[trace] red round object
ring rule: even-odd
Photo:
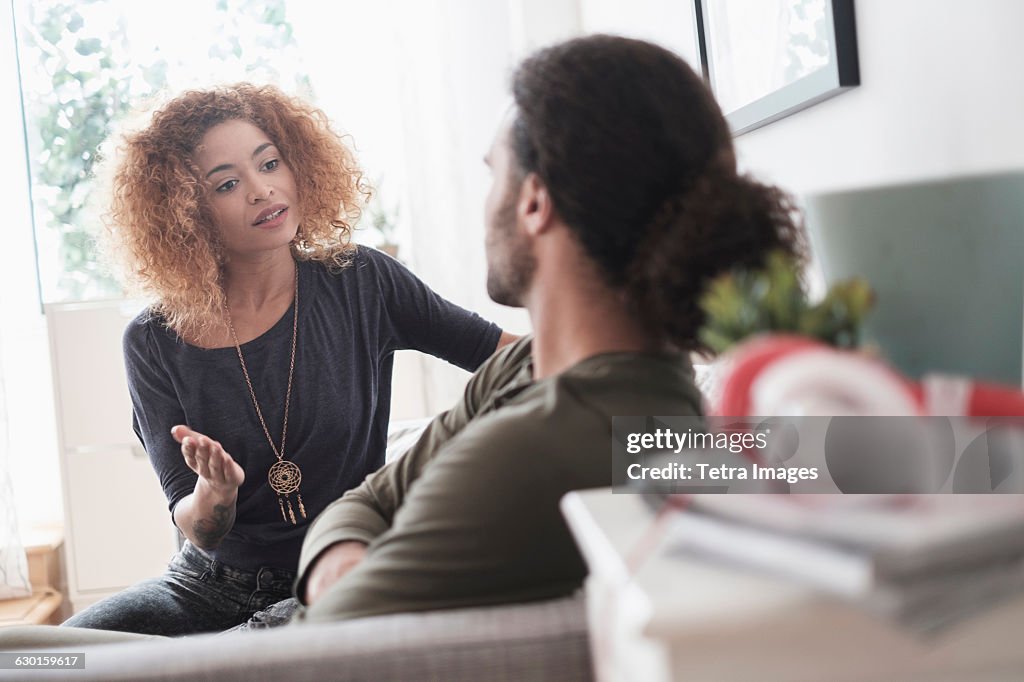
[[[750,388],[757,376],[765,367],[781,357],[797,351],[813,348],[828,348],[825,344],[807,337],[784,334],[767,334],[754,337],[728,352],[723,359],[728,368],[721,378],[720,399],[718,404],[709,405],[709,413],[713,416],[748,416],[750,405]]]

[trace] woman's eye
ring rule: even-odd
[[[279,159],[269,159],[263,166],[263,170],[270,171],[276,169],[279,165]]]
[[[225,192],[229,191],[235,187],[238,183],[238,180],[232,179],[223,183],[216,188],[215,192]]]

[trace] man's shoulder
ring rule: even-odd
[[[488,359],[487,363],[494,362],[503,367],[514,367],[518,369],[530,361],[532,352],[533,334],[522,336],[522,337],[498,350]]]
[[[477,405],[481,404],[493,393],[501,390],[513,382],[530,362],[532,347],[532,336],[524,336],[512,343],[494,352],[476,371],[471,378],[467,390],[470,397]]]
[[[546,385],[498,408],[475,417],[447,443],[438,460],[445,470],[457,469],[471,473],[483,485],[489,482],[504,489],[534,496],[535,501],[543,496],[542,490],[598,487],[610,484],[610,466],[602,454],[610,449],[610,423],[578,401],[559,399]]]
[[[681,356],[649,356],[641,354],[613,354],[591,358],[567,371],[540,381],[531,381],[520,391],[506,395],[508,399],[496,408],[474,417],[473,431],[486,431],[490,439],[520,443],[538,441],[556,447],[592,446],[609,436],[614,416],[642,414],[700,415],[702,397],[692,381],[690,366]],[[532,337],[525,337],[497,352],[482,369],[495,377],[489,384],[487,398],[501,397],[503,391],[515,389],[528,380],[527,372],[532,366]]]

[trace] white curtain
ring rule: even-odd
[[[4,321],[5,329],[15,329],[18,340],[27,337],[27,331],[32,325],[41,326],[37,299],[30,284],[35,275],[32,253],[26,166],[20,163],[25,158],[18,153],[24,146],[14,46],[12,4],[0,2],[0,141],[10,152],[9,162],[0,171],[0,177],[8,197],[5,250],[0,259],[0,318]],[[15,498],[10,474],[8,422],[2,367],[8,364],[8,358],[0,352],[0,599],[26,596],[30,593],[26,555],[19,537]],[[46,435],[33,434],[32,443],[40,454],[55,451],[48,448],[54,441]],[[37,352],[31,355],[22,354],[16,360],[22,366],[45,365],[45,353],[41,356]],[[23,406],[40,413],[35,394],[18,393]],[[45,385],[49,380],[33,376],[34,385]],[[17,341],[12,348],[21,350]],[[37,342],[33,350],[41,347]]]
[[[363,164],[373,179],[385,179],[388,195],[399,194],[402,207],[398,238],[402,260],[439,293],[516,334],[530,331],[526,314],[490,302],[485,287],[483,204],[491,179],[482,160],[509,101],[509,77],[516,62],[530,49],[571,35],[580,28],[576,0],[392,0],[375,4],[345,0],[327,5],[296,0],[287,7],[320,104],[342,130],[353,135]],[[407,390],[422,390],[423,410],[409,416],[427,415],[447,408],[461,393],[467,374],[432,358],[416,356],[419,378],[399,377],[412,363],[396,368],[396,392],[400,380]]]
[[[3,398],[6,394],[4,389],[2,376],[0,376],[0,599],[7,599],[28,596],[31,592],[28,576],[27,558],[19,536],[15,502],[8,463],[9,447],[6,403]]]

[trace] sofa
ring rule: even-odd
[[[0,669],[0,680],[99,680],[255,682],[277,680],[292,682],[329,680],[348,681],[426,680],[480,682],[494,680],[580,682],[593,679],[583,591],[571,597],[535,603],[377,616],[327,624],[306,624],[243,632],[200,635],[174,639],[151,639],[103,644],[50,647],[38,653],[66,652],[84,654],[84,670],[48,670]],[[401,456],[416,441],[430,419],[393,422],[389,430],[387,462]]]
[[[582,682],[593,679],[583,597],[581,593],[573,597],[529,604],[379,616],[328,624],[299,625],[246,632],[192,636],[170,640],[150,640],[101,645],[62,647],[58,650],[84,654],[84,670],[0,670],[0,680],[24,680],[234,682],[288,681],[295,682],[334,680],[350,682],[401,680],[461,682],[534,681]]]

